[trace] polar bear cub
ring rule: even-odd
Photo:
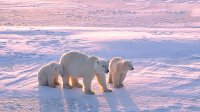
[[[39,85],[49,86],[54,88],[57,86],[55,85],[60,85],[60,82],[59,84],[58,79],[59,75],[63,74],[63,68],[60,66],[61,65],[55,62],[51,62],[49,63],[46,65],[45,65],[42,67],[41,68],[38,73],[38,81]]]
[[[72,80],[76,85],[80,85],[78,82],[77,78],[83,78],[83,92],[85,92],[87,94],[94,94],[94,93],[91,89],[91,83],[95,75],[101,88],[104,92],[110,92],[113,90],[108,89],[106,83],[105,73],[107,73],[109,72],[108,67],[108,62],[107,62],[104,60],[94,56],[88,56],[88,55],[77,52],[69,52],[62,55],[60,61],[61,66],[63,66],[64,72],[62,79],[63,77],[63,87],[68,89],[72,88],[73,84],[72,87],[69,83],[69,78],[71,77],[77,80]]]
[[[111,59],[109,63],[109,71],[110,69],[108,81],[109,83],[113,83],[113,85],[115,88],[119,88],[123,87],[123,82],[125,78],[127,73],[129,70],[133,70],[134,69],[132,65],[132,61],[123,60],[121,57],[115,57]]]

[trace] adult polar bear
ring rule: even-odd
[[[95,75],[100,86],[104,92],[110,92],[113,90],[108,89],[106,85],[106,81],[105,74],[109,72],[108,68],[108,64],[107,62],[103,60],[98,58],[99,57],[90,56],[77,52],[69,52],[62,55],[60,61],[61,66],[63,66],[64,72],[62,79],[63,77],[63,87],[66,88],[72,88],[72,87],[69,83],[69,78],[72,77],[72,83],[75,83],[76,85],[80,85],[78,82],[77,78],[79,77],[83,77],[83,91],[87,94],[94,94],[93,90],[92,92],[91,89],[91,83]]]

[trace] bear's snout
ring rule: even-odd
[[[108,71],[110,70],[106,70],[106,73],[110,72]]]

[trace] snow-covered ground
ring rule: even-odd
[[[5,112],[22,111],[29,112],[42,111],[40,112],[85,111],[89,111],[93,112],[100,111],[114,111],[136,112],[140,111],[147,112],[151,111],[156,112],[169,112],[167,111],[177,112],[200,111],[200,31],[199,27],[200,23],[200,0],[101,0],[89,0],[85,1],[73,0],[23,0],[0,0],[0,97],[0,111]],[[95,55],[108,60],[115,56],[120,56],[126,59],[132,60],[135,68],[135,70],[128,73],[124,83],[125,87],[120,89],[115,89],[109,84],[107,85],[114,91],[110,93],[104,93],[99,90],[96,80],[93,81],[92,88],[96,93],[95,95],[87,95],[82,93],[81,89],[76,88],[70,89],[64,89],[59,86],[57,88],[39,87],[37,83],[37,72],[41,66],[51,61],[58,61],[62,54],[72,50],[79,51],[91,55]]]
[[[13,26],[85,26],[89,27],[93,26],[114,27],[131,27],[135,26],[146,27],[200,27],[200,0],[0,0],[0,25]]]
[[[128,28],[124,29],[116,28],[87,28],[41,27],[34,27],[30,28],[26,27],[1,27],[0,34],[0,42],[1,52],[0,59],[0,83],[1,87],[0,92],[0,111],[48,111],[77,111],[159,111],[200,111],[200,42],[199,37],[200,33],[197,28],[185,29],[156,29]],[[37,70],[44,64],[54,60],[59,61],[61,54],[71,50],[76,50],[87,54],[99,56],[108,60],[115,56],[120,56],[134,61],[135,71],[129,72],[125,82],[125,87],[121,89],[113,89],[113,93],[102,93],[98,87],[95,80],[92,87],[96,93],[94,96],[86,95],[81,92],[81,89],[75,88],[71,90],[61,88],[60,86],[55,89],[47,87],[38,87],[37,82]],[[111,89],[113,87],[108,84]]]

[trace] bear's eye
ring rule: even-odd
[[[104,68],[106,68],[106,65],[103,65]]]

